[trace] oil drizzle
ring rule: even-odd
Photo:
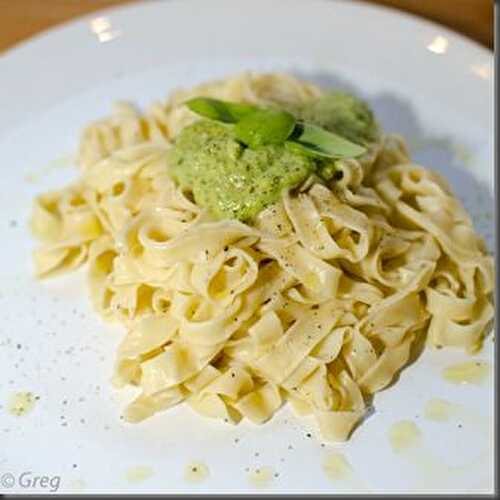
[[[35,403],[36,399],[32,392],[18,392],[12,395],[8,403],[8,412],[13,415],[18,416],[23,416],[29,413],[33,410]]]
[[[153,476],[154,472],[151,466],[135,466],[128,469],[126,473],[126,478],[128,482],[134,483],[141,482],[148,479]]]
[[[428,401],[424,409],[424,416],[428,419],[439,423],[448,422],[451,420],[455,420],[459,422],[459,427],[465,425],[469,428],[474,429],[477,433],[484,438],[486,445],[492,440],[492,420],[462,405],[454,403],[441,399],[436,398]]]
[[[353,474],[353,470],[350,464],[342,453],[334,452],[326,457],[323,463],[323,469],[328,478],[333,481],[346,480],[352,478]]]
[[[427,402],[424,411],[424,416],[428,419],[433,421],[442,422],[449,421],[452,417],[458,413],[459,409],[456,405],[445,400],[441,399],[432,399]]]
[[[209,469],[205,464],[198,462],[193,462],[188,465],[185,470],[184,476],[185,480],[191,483],[199,483],[203,481],[208,478],[209,474]]]
[[[442,374],[444,379],[449,382],[455,384],[472,384],[479,385],[486,379],[490,372],[490,364],[484,361],[469,361],[452,365],[444,369]]]
[[[349,492],[369,492],[373,489],[367,484],[365,480],[357,476],[351,464],[343,454],[339,452],[332,452],[324,458],[322,466],[324,472],[328,479],[334,483],[339,490],[344,489]]]
[[[268,487],[272,483],[274,475],[274,470],[270,467],[259,467],[249,472],[248,476],[248,480],[251,485],[257,488],[264,488]]]
[[[461,488],[460,481],[467,477],[479,478],[488,481],[484,474],[488,474],[486,465],[489,461],[488,452],[484,450],[478,457],[477,455],[464,465],[452,466],[447,465],[429,449],[422,444],[422,433],[413,421],[404,420],[394,424],[389,431],[389,440],[393,451],[410,463],[414,466],[419,476],[416,482],[410,486],[411,492],[428,493],[432,491],[439,491],[456,490]],[[435,405],[438,409],[437,415],[447,414],[448,405],[441,400]]]
[[[392,449],[397,453],[402,452],[419,444],[421,437],[421,432],[415,423],[410,420],[402,420],[392,425],[389,431],[389,439]]]

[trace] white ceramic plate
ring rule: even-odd
[[[77,174],[60,160],[75,150],[80,129],[91,120],[108,113],[113,100],[132,99],[142,105],[166,95],[172,89],[243,70],[287,70],[324,84],[340,85],[357,91],[372,103],[386,129],[406,135],[418,160],[443,172],[474,217],[475,224],[493,248],[493,59],[490,52],[441,27],[390,11],[353,2],[280,0],[190,0],[151,2],[94,15],[35,38],[0,57],[1,88],[0,99],[0,367],[0,490],[14,492],[74,492],[113,493],[248,492],[330,493],[350,491],[399,492],[434,491],[438,492],[493,492],[493,370],[482,384],[451,385],[442,378],[443,368],[468,358],[455,350],[428,351],[402,373],[399,382],[375,397],[375,411],[345,445],[323,446],[310,419],[296,420],[287,408],[261,428],[245,423],[235,427],[200,418],[183,405],[138,425],[127,425],[118,418],[131,393],[113,391],[109,383],[115,348],[123,332],[102,324],[89,306],[83,272],[39,283],[32,279],[31,253],[33,246],[27,223],[34,194],[63,185]],[[388,440],[389,427],[404,418],[416,422],[423,436],[409,453],[395,453]],[[30,414],[17,418],[8,412],[8,399],[18,391],[31,391],[40,398]],[[452,417],[440,423],[426,419],[424,408],[435,397],[455,404]],[[323,470],[322,463],[334,451],[342,453],[353,469],[337,481]],[[184,478],[185,467],[193,461],[203,462],[209,469],[209,477],[198,485]],[[248,474],[260,466],[274,470],[269,481],[251,482]],[[493,363],[491,337],[477,358]],[[34,484],[35,475],[50,477],[46,482]]]

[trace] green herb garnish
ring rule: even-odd
[[[257,107],[245,104],[235,103],[228,102],[212,98],[202,97],[196,97],[185,102],[186,106],[192,111],[201,116],[210,119],[226,123],[236,123],[249,114],[250,114],[259,110]]]
[[[287,146],[302,152],[307,155],[318,156],[328,158],[350,158],[359,156],[365,152],[366,148],[350,141],[332,132],[330,132],[316,125],[305,123],[299,123],[297,126],[298,132],[294,132],[293,138],[286,142]]]
[[[235,125],[234,132],[237,139],[252,148],[270,144],[283,144],[290,136],[295,129],[296,121],[293,115],[285,111],[278,111],[270,109],[262,109],[246,115]]]
[[[291,114],[285,111],[268,108],[262,108],[245,104],[233,103],[212,98],[198,97],[189,100],[185,103],[190,110],[206,118],[234,125],[234,134],[239,141],[251,148],[272,144],[284,144],[295,151],[310,156],[322,158],[345,158],[361,156],[367,149],[343,137],[318,126],[305,122],[299,121]]]

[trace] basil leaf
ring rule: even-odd
[[[312,124],[303,122],[297,123],[293,115],[285,111],[259,108],[251,105],[229,102],[207,97],[196,97],[185,102],[186,106],[192,111],[206,118],[226,123],[235,124],[234,131],[236,138],[245,144],[253,148],[269,144],[284,144],[294,150],[313,157],[336,158],[343,158],[356,157],[364,153],[366,149],[334,133]]]
[[[234,133],[237,139],[252,148],[270,144],[283,144],[292,133],[296,125],[296,121],[293,115],[285,111],[269,109],[263,109],[254,112],[243,117],[234,127]]]
[[[203,117],[227,123],[235,123],[249,114],[258,110],[258,108],[254,106],[244,104],[228,102],[212,98],[202,97],[196,97],[185,102],[185,105],[192,111]]]
[[[366,148],[352,142],[334,133],[328,131],[318,126],[302,122],[297,125],[286,145],[295,150],[311,156],[331,158],[351,158],[359,156],[365,152]]]

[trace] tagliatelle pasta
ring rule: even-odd
[[[247,74],[176,93],[166,104],[157,104],[143,114],[121,103],[111,117],[92,124],[84,131],[79,151],[80,179],[69,187],[39,196],[35,202],[31,228],[41,243],[34,256],[37,276],[44,277],[72,270],[86,262],[89,269],[89,287],[95,308],[104,318],[121,322],[128,331],[117,352],[113,384],[137,386],[141,394],[125,409],[125,418],[135,423],[183,401],[199,414],[235,423],[244,418],[259,424],[266,421],[288,400],[298,415],[314,415],[324,440],[345,440],[365,414],[367,397],[387,386],[410,359],[413,344],[427,334],[429,345],[478,349],[492,319],[493,264],[464,209],[440,176],[411,162],[402,137],[384,134],[361,158],[338,161],[342,175],[333,183],[319,183],[313,176],[297,189],[284,192],[281,200],[263,210],[251,225],[235,220],[216,220],[170,177],[168,152],[178,132],[198,118],[182,104],[189,97],[200,95],[254,104],[296,104],[321,95],[322,89],[283,74]]]

